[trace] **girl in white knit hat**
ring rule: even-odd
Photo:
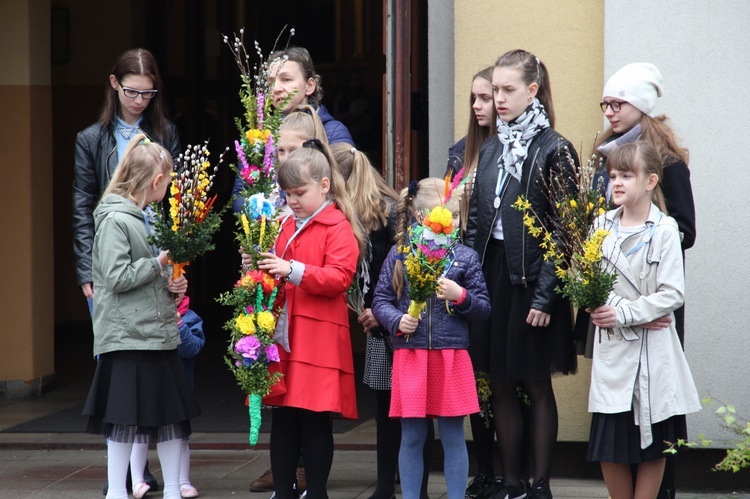
[[[647,142],[659,152],[664,169],[661,184],[668,214],[677,222],[681,237],[682,252],[693,246],[696,237],[695,210],[688,166],[689,153],[679,142],[665,115],[655,113],[657,99],[662,95],[663,78],[658,68],[650,63],[639,62],[626,65],[611,76],[605,85],[600,106],[611,126],[601,135],[597,145],[597,151],[605,161],[620,145],[640,140]],[[669,456],[658,498],[673,498],[676,494],[674,456]],[[675,325],[680,342],[684,345],[684,306],[674,311]],[[679,438],[687,438],[686,422],[684,416],[675,417]]]

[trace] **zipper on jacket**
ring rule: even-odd
[[[521,254],[522,273],[521,282],[524,288],[528,287],[525,273],[525,253],[526,231],[524,227],[523,231],[522,244],[522,256]],[[530,173],[527,180],[527,184],[525,194],[525,199],[528,200],[532,174]],[[532,160],[532,169],[536,165],[539,149],[535,151],[533,162]]]
[[[107,157],[105,161],[105,172],[107,180],[107,185],[111,181],[111,177],[109,169],[109,163],[110,159],[117,149],[116,142],[115,145],[111,151],[107,154]]]
[[[498,213],[501,208],[501,206],[495,209],[493,205],[494,213],[490,227],[490,231],[488,236],[485,242],[483,250],[481,256],[481,261],[480,263],[483,267],[484,261],[486,255],[486,251],[489,241],[492,237],[492,228],[494,228]],[[502,190],[499,195],[499,198],[502,199],[508,187],[509,181],[505,183],[505,184]],[[498,175],[502,174],[498,170]],[[476,172],[474,172],[474,176],[476,177]]]
[[[427,334],[428,332],[427,340],[428,338],[428,344],[427,346],[428,350],[432,348],[432,334],[431,336],[432,330],[432,299],[431,296],[428,300],[428,329]]]

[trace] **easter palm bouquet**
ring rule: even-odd
[[[209,196],[217,170],[223,159],[223,152],[216,164],[212,166],[209,159],[208,141],[201,145],[188,145],[184,153],[180,154],[178,161],[175,165],[170,186],[169,215],[167,216],[158,206],[154,207],[156,218],[154,233],[148,240],[157,247],[168,251],[172,270],[172,277],[176,278],[185,272],[185,267],[192,261],[206,252],[215,248],[213,237],[220,227],[223,209],[216,211],[214,207],[217,195]]]
[[[277,346],[273,339],[276,326],[283,308],[283,281],[258,268],[257,262],[261,253],[273,252],[280,225],[278,220],[281,208],[280,200],[275,168],[279,127],[282,121],[281,106],[275,107],[270,98],[269,67],[256,41],[255,50],[260,62],[251,67],[244,43],[244,28],[231,42],[228,36],[222,37],[237,62],[242,82],[239,92],[244,114],[235,120],[239,138],[233,142],[238,161],[231,166],[243,180],[241,209],[236,212],[235,238],[244,252],[250,255],[250,264],[243,267],[239,279],[231,290],[222,294],[218,299],[219,303],[233,308],[232,318],[224,325],[230,336],[225,361],[243,392],[248,395],[250,426],[249,444],[256,445],[261,421],[261,398],[268,394],[283,375],[271,366],[280,360]]]
[[[607,204],[603,194],[603,179],[596,180],[597,160],[594,156],[584,165],[576,165],[567,150],[568,168],[564,168],[548,181],[550,185],[544,186],[548,193],[550,203],[555,208],[556,216],[543,219],[535,213],[530,202],[520,195],[512,207],[523,212],[523,222],[529,234],[538,239],[540,247],[545,251],[543,260],[554,262],[556,274],[562,284],[554,289],[563,296],[570,298],[576,306],[592,310],[604,304],[613,288],[616,278],[615,272],[602,263],[602,245],[609,232],[596,225],[596,219],[606,211]]]
[[[436,292],[438,279],[443,275],[449,263],[449,259],[453,248],[458,240],[458,231],[453,224],[453,213],[441,205],[427,211],[421,223],[409,228],[407,244],[398,247],[403,259],[410,303],[407,311],[408,315],[418,319],[425,308],[428,299]],[[407,342],[410,335],[406,334]]]
[[[252,446],[257,443],[261,420],[261,397],[270,393],[272,386],[283,376],[278,371],[270,373],[269,366],[280,361],[278,348],[273,338],[283,300],[282,291],[283,282],[265,272],[256,269],[245,271],[231,290],[220,295],[218,302],[233,308],[232,318],[223,327],[230,332],[229,347],[224,359],[230,370],[234,375],[240,388],[249,396],[250,431],[249,440]]]

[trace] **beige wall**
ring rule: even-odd
[[[4,347],[0,350],[0,380],[10,396],[31,394],[40,388],[42,378],[54,371],[53,238],[52,222],[51,99],[49,63],[50,6],[47,0],[0,0],[1,23],[0,44],[7,49],[0,52],[0,99],[3,103],[3,118],[0,122],[0,150],[4,153],[0,165],[0,175],[5,186],[0,231],[4,236],[0,242],[0,271],[3,281],[0,291],[0,302],[4,308],[1,326]]]
[[[526,2],[488,2],[484,0],[462,0],[455,2],[455,88],[454,97],[455,139],[465,135],[468,124],[468,98],[472,76],[485,67],[493,64],[498,57],[508,50],[520,48],[533,52],[549,69],[558,130],[588,157],[596,132],[602,127],[602,117],[598,105],[603,84],[603,58],[604,18],[603,3],[599,0],[538,0]],[[560,417],[559,441],[588,441],[589,419],[587,409],[590,363],[579,357],[579,375],[554,379]]]

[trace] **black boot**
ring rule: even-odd
[[[151,473],[148,464],[147,460],[144,471],[144,482],[150,487],[149,491],[153,492],[159,490],[159,485],[155,477]],[[130,493],[130,486],[128,486],[128,490]],[[128,483],[130,483],[130,478],[128,478]]]

